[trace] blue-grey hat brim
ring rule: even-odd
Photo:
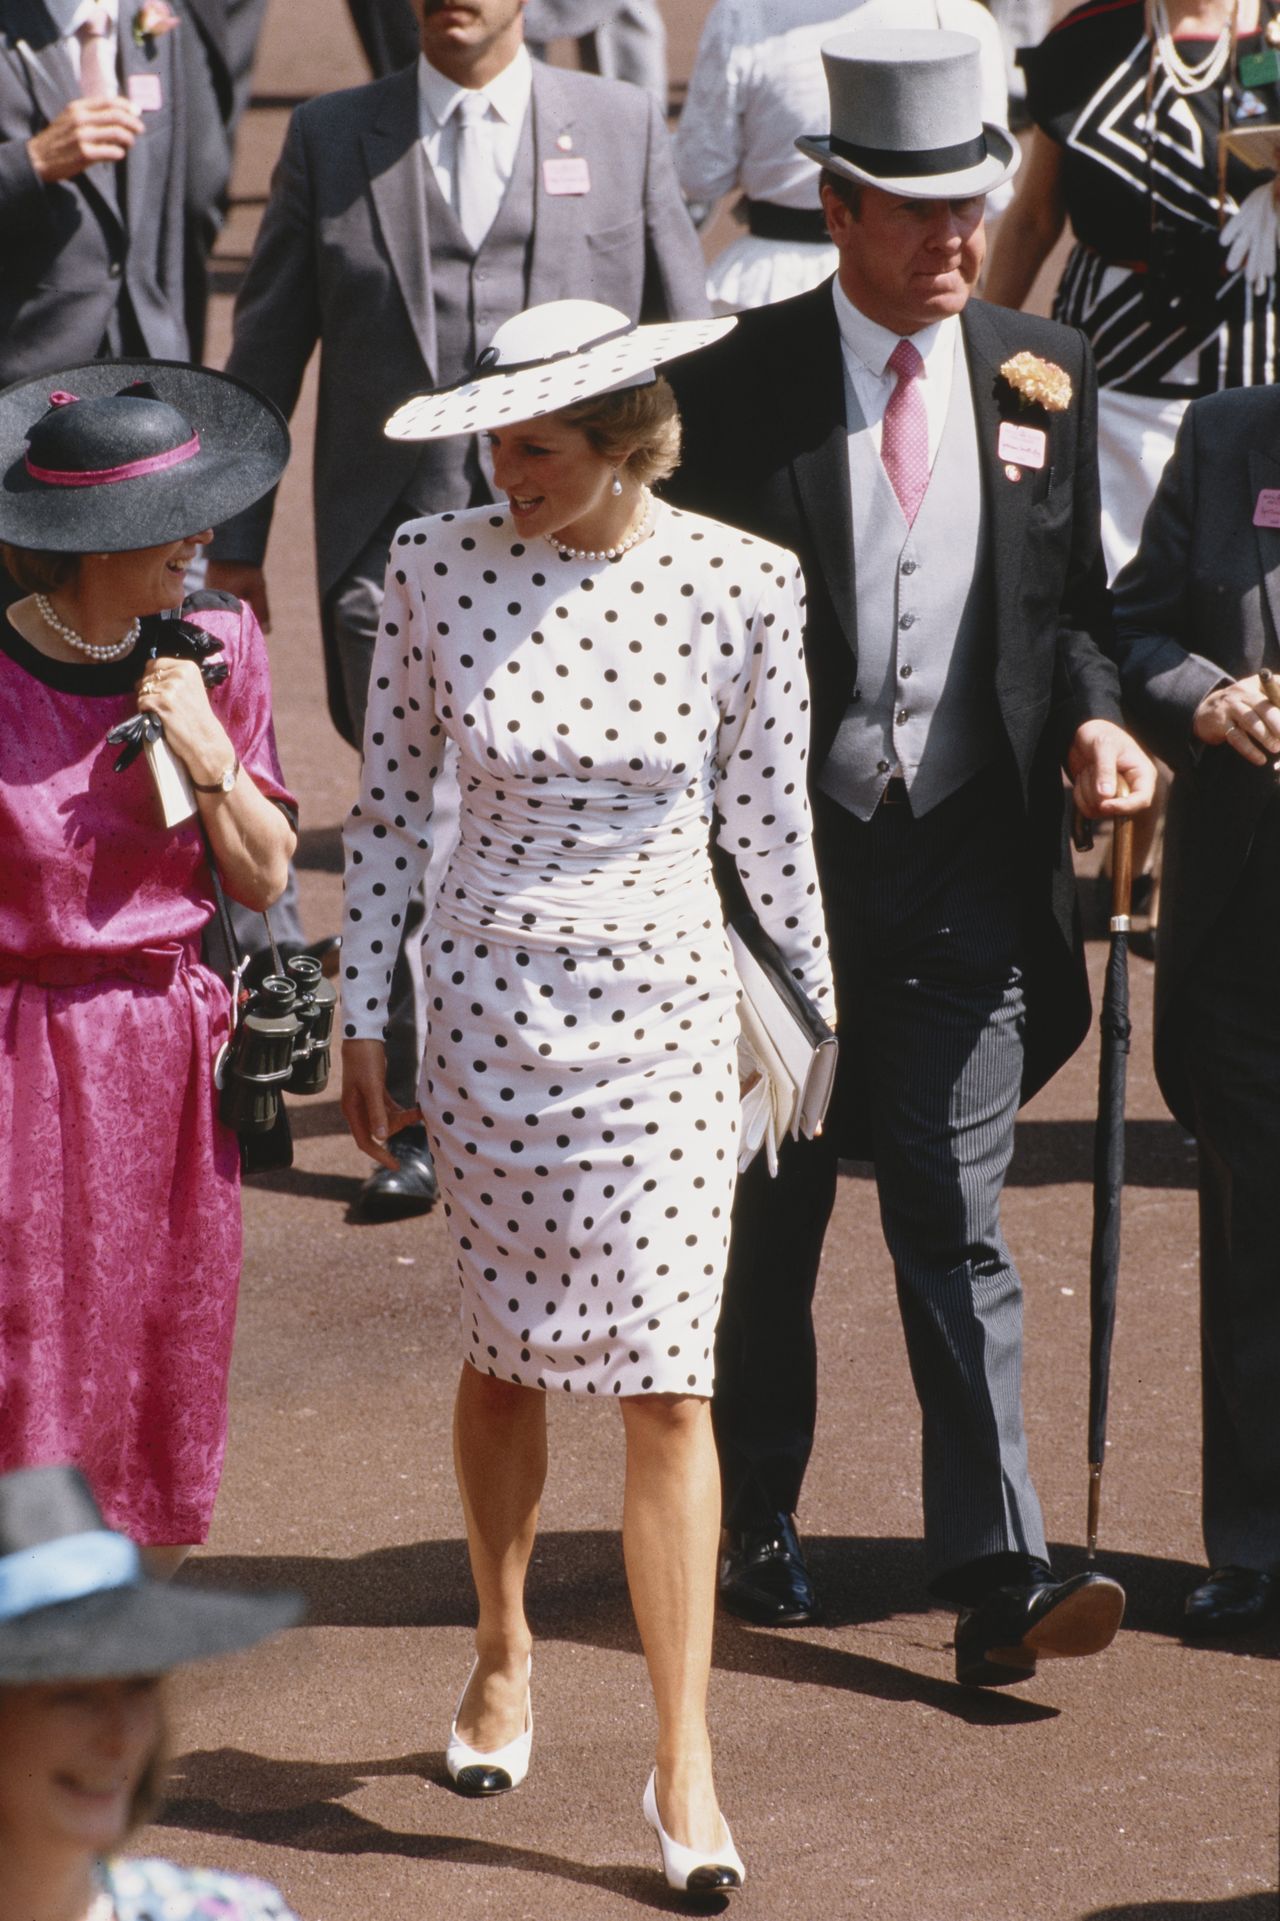
[[[20,548],[68,553],[119,552],[161,545],[219,525],[267,493],[282,475],[290,454],[289,432],[283,417],[270,401],[236,377],[167,360],[122,359],[97,361],[18,383],[0,392],[0,541]],[[36,480],[25,470],[24,457],[28,433],[48,408],[50,393],[62,388],[82,400],[112,395],[141,380],[195,426],[201,447],[191,459],[157,473],[86,487],[59,487]]]
[[[303,1613],[303,1598],[291,1593],[237,1594],[146,1580],[37,1609],[0,1623],[0,1686],[160,1675],[186,1663],[241,1651],[297,1622]]]
[[[987,194],[1014,176],[1022,162],[1021,144],[1004,128],[994,123],[983,123],[989,153],[972,167],[935,174],[903,176],[869,170],[833,151],[830,136],[800,136],[795,141],[796,148],[820,166],[843,177],[902,197],[926,199],[961,199]]]

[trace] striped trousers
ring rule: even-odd
[[[1010,1159],[1022,1074],[1024,924],[1028,873],[1024,809],[1011,772],[982,773],[919,820],[904,806],[879,808],[865,824],[819,793],[814,804],[816,845],[835,966],[841,1053],[832,1125],[821,1139],[786,1144],[775,1180],[758,1159],[740,1180],[716,1354],[715,1423],[729,1528],[765,1527],[773,1514],[797,1509],[816,1419],[816,1360],[811,1309],[823,1239],[834,1200],[839,1134],[853,1115],[871,1138],[882,1228],[892,1258],[911,1371],[923,1418],[923,1503],[927,1577],[940,1596],[964,1598],[959,1569],[993,1555],[1045,1556],[1043,1523],[1028,1468],[1021,1400],[1022,1289],[1000,1227],[1000,1196]]]

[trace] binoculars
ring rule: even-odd
[[[314,1094],[324,1090],[329,1076],[331,1039],[336,998],[332,984],[323,977],[319,963],[306,955],[290,959],[283,974],[267,976],[249,997],[234,1032],[223,1070],[219,1110],[222,1121],[240,1136],[269,1133],[279,1121],[281,1093]]]

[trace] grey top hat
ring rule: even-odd
[[[0,1475],[0,1685],[157,1675],[187,1661],[238,1651],[294,1623],[302,1612],[301,1597],[285,1593],[243,1594],[157,1582],[147,1577],[137,1547],[123,1535],[107,1529],[82,1475],[70,1466],[39,1466]]]
[[[900,196],[929,199],[960,199],[987,193],[1017,172],[1022,149],[1005,128],[981,120],[982,90],[979,43],[968,35],[932,29],[867,30],[839,35],[822,46],[831,110],[831,134],[799,137],[798,149],[833,172]]]

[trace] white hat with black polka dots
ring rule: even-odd
[[[459,384],[409,399],[386,421],[385,435],[398,440],[427,440],[487,430],[506,422],[540,417],[597,394],[650,380],[657,365],[717,341],[737,324],[734,317],[639,325],[618,309],[591,300],[567,299],[534,306],[504,322],[480,357],[475,371]]]

